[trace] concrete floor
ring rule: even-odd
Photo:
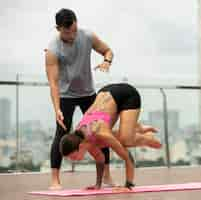
[[[201,190],[188,191],[170,192],[166,192],[130,194],[106,195],[96,196],[74,197],[56,197],[36,196],[28,195],[27,192],[37,190],[47,190],[50,179],[50,173],[37,173],[31,174],[25,173],[27,174],[4,174],[0,175],[0,200],[58,200],[64,199],[73,200],[77,199],[84,200],[103,200],[112,199],[119,200],[124,199],[129,200],[133,199],[138,200],[191,200],[201,200]],[[175,168],[140,168],[136,170],[136,177],[135,181],[137,185],[143,185],[166,184],[180,183],[195,182],[201,182],[201,167],[179,167]],[[64,188],[82,188],[89,185],[93,184],[95,180],[95,172],[63,172],[61,178],[62,176],[62,184]],[[124,179],[124,171],[115,169],[112,172],[115,182],[119,183],[123,183]]]

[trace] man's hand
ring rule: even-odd
[[[100,71],[107,72],[109,71],[109,68],[112,62],[113,58],[113,53],[112,51],[107,44],[102,41],[97,35],[93,33],[92,38],[92,48],[98,53],[104,57],[104,62],[101,64],[100,64],[93,69],[97,70],[95,69],[100,69]]]
[[[64,117],[62,111],[59,109],[56,113],[56,119],[59,125],[66,131],[67,129],[63,121],[64,121]]]
[[[109,69],[111,64],[109,62],[105,61],[104,62],[95,67],[94,70],[97,70],[98,69],[103,72],[109,72]]]

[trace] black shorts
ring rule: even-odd
[[[132,86],[126,83],[120,83],[116,84],[110,84],[105,86],[98,91],[98,93],[107,91],[111,94],[117,105],[117,111],[120,112],[123,110],[135,109],[139,109],[141,106],[141,98],[139,92]]]

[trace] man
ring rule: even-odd
[[[66,9],[61,9],[56,14],[56,27],[59,34],[50,43],[46,51],[46,70],[50,88],[51,96],[55,112],[57,125],[55,137],[51,147],[51,162],[52,176],[50,189],[60,189],[61,187],[60,179],[59,175],[62,157],[59,151],[59,143],[61,138],[65,133],[70,131],[73,113],[76,106],[79,106],[83,114],[93,102],[96,96],[95,90],[93,86],[90,57],[92,49],[94,50],[103,56],[103,62],[95,68],[104,71],[108,71],[113,59],[113,54],[110,48],[93,33],[89,31],[78,28],[76,15],[72,10]],[[112,183],[112,181],[109,172],[109,149],[104,147],[103,151],[105,158],[105,183]]]

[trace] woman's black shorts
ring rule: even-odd
[[[105,86],[98,91],[98,93],[107,91],[110,92],[110,93],[114,99],[117,105],[117,109],[119,113],[120,112],[123,110],[135,109],[139,109],[141,106],[141,98],[139,92],[132,86],[126,83],[118,83],[116,84],[110,84]]]

